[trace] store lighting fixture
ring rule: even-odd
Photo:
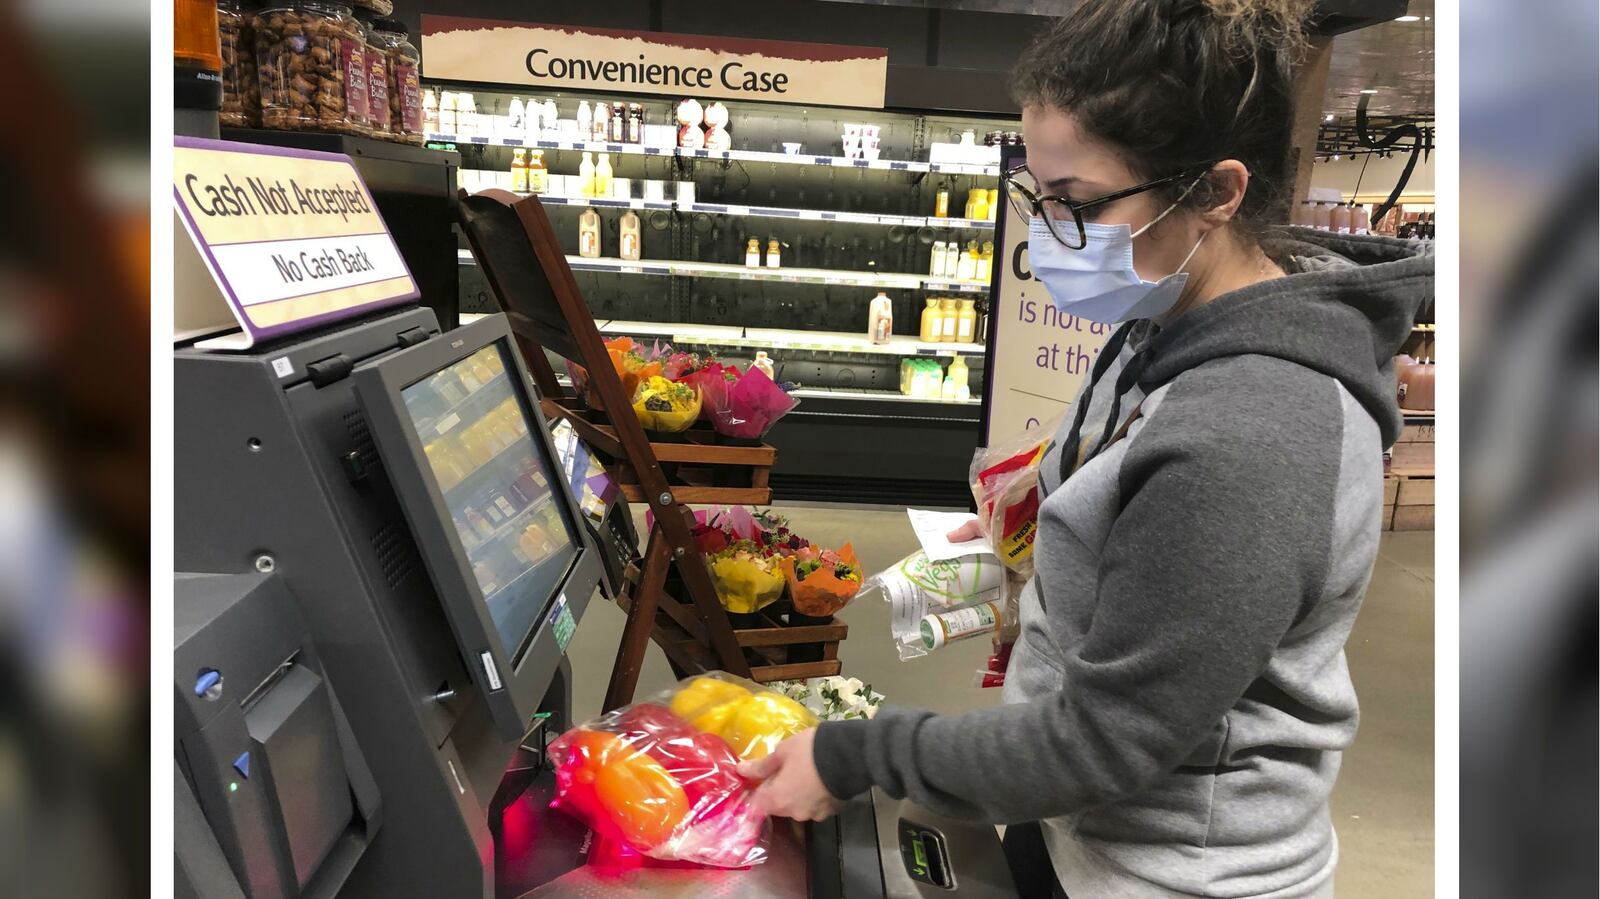
[[[1393,20],[1396,22],[1407,23],[1419,21],[1421,17],[1414,15],[1403,15]]]

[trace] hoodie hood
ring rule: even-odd
[[[1290,361],[1337,379],[1377,422],[1386,447],[1399,436],[1402,421],[1397,405],[1394,359],[1412,329],[1418,308],[1434,291],[1433,243],[1376,236],[1336,234],[1295,226],[1279,230],[1276,237],[1263,241],[1263,248],[1288,274],[1216,298],[1153,335],[1142,348],[1136,378],[1147,395],[1182,373],[1214,359],[1242,355],[1266,355]]]

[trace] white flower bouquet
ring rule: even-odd
[[[845,720],[857,718],[872,718],[885,697],[857,678],[832,676],[802,680],[775,681],[767,685],[800,703],[823,720]]]

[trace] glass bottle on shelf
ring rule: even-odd
[[[619,239],[619,257],[626,260],[637,261],[641,258],[642,251],[641,242],[641,226],[639,217],[634,210],[628,209],[623,215],[620,222]]]
[[[946,245],[943,269],[943,277],[953,279],[957,276],[959,265],[959,258],[961,251],[959,241],[951,240]]]
[[[613,170],[607,153],[601,153],[595,168],[594,189],[593,196],[603,198],[611,196],[613,185]]]
[[[977,267],[976,276],[977,280],[987,283],[991,280],[994,245],[992,241],[984,241]]]
[[[528,191],[528,179],[527,162],[525,156],[525,151],[521,148],[516,148],[514,152],[510,168],[511,182],[511,191],[520,193]]]
[[[940,218],[946,218],[949,214],[950,191],[947,185],[938,190],[936,197],[934,216]]]
[[[758,238],[750,238],[747,243],[745,254],[745,267],[754,269],[760,268],[762,263],[760,246]]]
[[[939,398],[945,401],[954,401],[956,393],[956,380],[954,374],[955,366],[952,362],[949,372],[941,380],[939,394]]]
[[[924,342],[939,342],[942,330],[940,304],[937,297],[929,297],[926,301],[926,306],[921,315],[920,339]]]
[[[529,153],[529,160],[527,166],[527,190],[536,194],[541,194],[548,191],[549,184],[548,169],[543,157],[543,151],[539,149],[531,149]]]
[[[759,370],[769,378],[775,381],[775,369],[766,351],[758,351],[755,358],[752,363],[752,367]]]
[[[591,118],[591,130],[587,139],[596,142],[604,142],[607,136],[607,127],[608,113],[606,105],[600,101],[594,101]]]
[[[518,97],[513,96],[508,106],[508,131],[519,136],[525,127],[525,112],[523,101]]]
[[[972,343],[974,339],[976,320],[975,300],[960,300],[957,321],[956,342],[963,343]]]
[[[999,204],[999,192],[998,188],[992,188],[987,190],[987,219],[992,222],[996,220],[998,206]]]
[[[579,195],[585,197],[594,196],[595,166],[592,155],[589,151],[584,151],[579,170]],[[579,108],[587,108],[585,104]]]
[[[578,132],[578,141],[589,141],[592,137],[592,115],[589,103],[579,100],[576,117]]]
[[[599,214],[593,207],[585,209],[579,218],[579,256],[586,258],[598,258],[601,254],[601,220]]]
[[[766,257],[766,268],[777,269],[781,267],[780,250],[780,246],[779,241],[775,238],[771,238],[768,243]]]
[[[939,342],[956,342],[959,320],[959,312],[956,298],[942,298],[940,302],[940,333]]]
[[[933,244],[930,259],[929,273],[931,277],[944,277],[944,261],[946,245],[944,241],[935,241]]]

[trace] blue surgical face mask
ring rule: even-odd
[[[1112,225],[1084,222],[1086,242],[1082,249],[1069,249],[1054,237],[1043,218],[1035,215],[1029,223],[1029,262],[1034,278],[1041,282],[1060,311],[1092,321],[1109,324],[1154,317],[1171,310],[1179,300],[1188,275],[1183,270],[1203,241],[1203,234],[1176,271],[1156,282],[1143,280],[1133,266],[1133,240],[1176,208],[1176,203],[1135,233],[1128,224]]]

